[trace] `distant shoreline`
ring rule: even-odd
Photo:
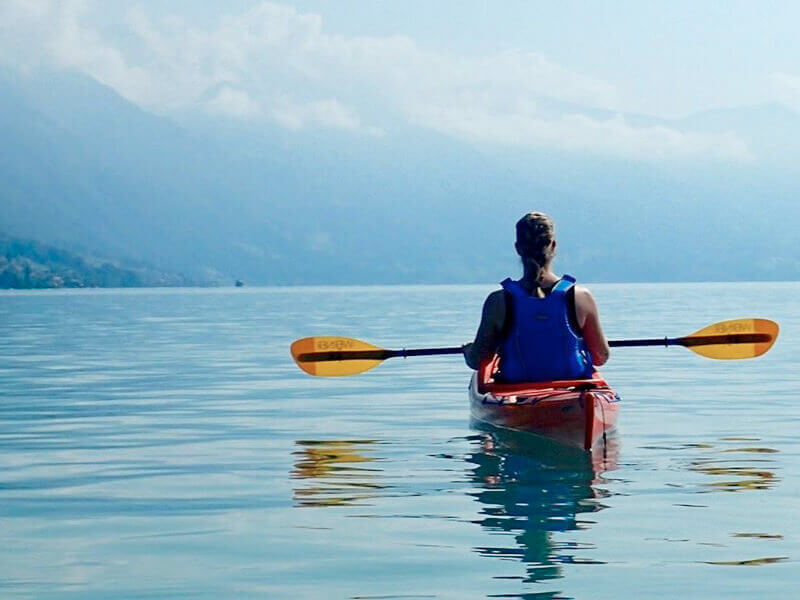
[[[153,287],[175,287],[212,285],[216,283],[195,281],[179,273],[174,273],[131,261],[114,260],[86,255],[33,240],[16,238],[0,234],[0,289],[59,289]]]
[[[256,290],[329,289],[351,289],[402,288],[429,288],[433,287],[450,288],[490,288],[499,285],[493,282],[473,283],[364,283],[342,284],[256,284],[240,287],[230,284],[145,285],[135,286],[40,287],[36,288],[0,288],[0,295],[59,292],[73,293],[99,291],[131,292],[136,291],[185,291],[194,290],[215,291],[236,290],[238,294]],[[686,286],[693,287],[707,285],[760,285],[767,283],[781,285],[800,284],[800,280],[760,280],[758,281],[649,281],[627,282],[586,282],[589,287],[596,288],[627,286]]]

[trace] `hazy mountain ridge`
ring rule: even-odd
[[[301,131],[289,132],[265,125],[252,127],[201,120],[199,114],[177,121],[145,112],[87,77],[49,73],[30,76],[0,72],[0,204],[0,227],[11,234],[105,256],[129,256],[198,281],[243,280],[263,284],[334,283],[471,282],[499,280],[518,269],[512,246],[514,220],[527,209],[547,210],[557,218],[560,242],[559,267],[592,280],[682,280],[795,279],[800,277],[800,243],[793,224],[800,215],[793,199],[800,190],[792,161],[758,156],[752,163],[655,163],[541,151],[518,151],[470,146],[427,131],[407,127],[378,137]],[[754,147],[768,142],[766,127],[747,129],[754,108],[669,122],[675,127],[734,132]],[[788,111],[773,117],[786,145],[800,139],[800,118]],[[553,103],[548,110],[573,110]],[[753,131],[767,137],[759,143]]]
[[[0,234],[0,289],[10,289],[106,287],[175,286],[183,286],[196,284],[180,274],[163,272],[142,264],[128,264],[82,255],[36,241],[19,239]]]

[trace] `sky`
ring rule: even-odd
[[[645,157],[655,161],[701,157],[746,162],[752,155],[736,134],[680,130],[667,124],[635,125],[627,115],[640,114],[669,119],[711,109],[777,102],[800,111],[800,42],[796,33],[800,2],[546,2],[410,1],[300,0],[293,2],[168,0],[129,2],[118,0],[0,0],[0,61],[18,68],[52,67],[82,72],[109,86],[133,103],[158,114],[200,113],[209,117],[249,123],[267,122],[291,130],[337,130],[363,137],[380,137],[406,127],[424,128],[472,144],[576,151],[618,157]],[[595,108],[612,112],[599,116]]]

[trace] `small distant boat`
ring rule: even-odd
[[[245,285],[242,279],[237,279],[235,283],[235,286],[238,287],[242,287]]]

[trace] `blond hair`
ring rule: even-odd
[[[548,263],[552,260],[554,253],[552,242],[555,238],[555,229],[553,221],[548,215],[540,212],[530,212],[522,217],[516,224],[516,249],[521,258],[525,272],[524,276],[534,287],[534,293],[541,295],[539,283],[542,273]]]

